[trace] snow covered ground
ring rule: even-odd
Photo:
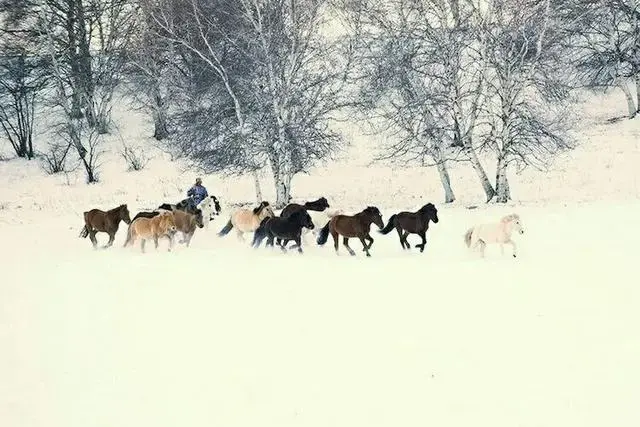
[[[385,221],[397,210],[414,210],[430,200],[438,205],[440,222],[430,227],[425,254],[402,252],[396,233],[384,237],[375,232],[371,259],[364,258],[359,242],[352,241],[358,256],[335,255],[331,246],[307,246],[305,255],[251,248],[231,234],[221,239],[214,234],[225,224],[227,209],[208,231],[198,230],[190,247],[166,253],[166,240],[157,252],[122,248],[126,227],[122,227],[111,250],[92,251],[89,239],[78,239],[84,209],[128,203],[132,212],[179,200],[195,175],[158,154],[144,172],[127,173],[115,150],[103,168],[103,183],[85,187],[79,174],[46,177],[36,166],[15,160],[0,162],[0,229],[3,240],[0,294],[0,425],[9,427],[272,426],[532,426],[637,426],[640,395],[639,291],[637,276],[640,206],[637,167],[640,157],[637,139],[638,121],[607,124],[594,115],[595,126],[584,126],[582,147],[559,162],[549,174],[528,171],[511,179],[516,202],[506,206],[482,205],[473,176],[460,165],[451,174],[459,202],[445,207],[435,173],[414,168],[402,171],[368,166],[361,142],[355,145],[356,155],[297,179],[294,194],[298,200],[326,196],[334,207],[354,212],[371,203],[380,207]],[[513,212],[521,214],[526,234],[516,237],[520,257],[502,256],[498,247],[488,247],[486,259],[479,259],[465,248],[462,236],[469,226]],[[205,176],[205,184],[227,204],[253,201],[251,181]],[[146,128],[122,125],[125,140],[145,144]],[[355,189],[344,187],[347,178]]]

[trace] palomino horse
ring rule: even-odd
[[[323,245],[327,242],[329,233],[333,236],[335,250],[337,255],[339,245],[338,241],[339,235],[343,235],[343,244],[353,257],[356,253],[348,246],[348,239],[357,237],[363,245],[363,250],[368,258],[371,256],[369,252],[374,240],[370,235],[370,227],[373,222],[381,229],[385,227],[379,210],[377,207],[369,206],[359,213],[352,216],[340,215],[334,216],[321,230],[318,236],[317,241],[318,245]],[[365,239],[371,242],[367,245]]]
[[[96,235],[99,231],[109,234],[109,242],[102,248],[107,248],[112,246],[121,220],[127,224],[131,223],[130,215],[126,203],[106,212],[98,209],[93,209],[83,213],[85,223],[78,237],[85,238],[89,236],[95,250],[97,247],[97,242]]]
[[[174,217],[174,213],[166,211],[159,214],[151,218],[143,217],[139,217],[130,224],[127,234],[127,238],[124,244],[124,247],[134,244],[137,239],[141,239],[141,250],[144,254],[145,248],[146,240],[153,239],[156,248],[157,250],[160,237],[169,237],[169,247],[168,251],[171,251],[173,244],[173,237],[177,230]]]
[[[278,244],[281,248],[283,252],[286,252],[286,244],[291,240],[295,241],[295,245],[291,248],[297,248],[299,253],[303,253],[302,247],[301,234],[303,228],[313,229],[314,225],[308,213],[305,209],[300,209],[293,212],[285,218],[281,217],[269,217],[264,219],[254,234],[252,246],[258,248],[266,236],[267,240],[267,246],[274,246],[274,238],[278,238]]]
[[[495,243],[500,244],[502,254],[504,254],[504,244],[509,243],[513,248],[512,256],[516,258],[516,246],[511,237],[512,233],[515,231],[522,235],[524,231],[519,215],[515,214],[511,214],[503,217],[498,223],[479,224],[469,229],[464,236],[465,243],[468,248],[474,249],[479,245],[481,254],[483,258],[486,245],[490,243]]]
[[[178,243],[186,243],[187,248],[188,247],[197,227],[202,229],[204,226],[204,221],[202,211],[197,208],[194,214],[177,209],[172,211],[160,210],[149,212],[139,212],[133,219],[134,222],[139,217],[148,218],[153,218],[157,216],[162,212],[171,212],[174,216],[177,230],[181,232],[184,238]]]
[[[259,206],[253,209],[240,209],[233,212],[228,222],[222,230],[217,235],[221,237],[227,235],[235,226],[237,233],[237,235],[240,240],[244,240],[243,234],[249,232],[254,232],[260,225],[262,221],[266,218],[275,216],[273,210],[267,201],[262,201]]]
[[[408,234],[417,234],[423,239],[421,243],[414,246],[420,248],[420,252],[424,251],[426,243],[426,233],[428,229],[430,219],[434,223],[438,223],[437,209],[432,203],[428,203],[415,212],[402,211],[391,216],[388,223],[384,229],[380,230],[381,234],[385,235],[395,228],[396,229],[403,249],[410,249],[410,245],[407,240]]]

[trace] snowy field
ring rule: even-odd
[[[334,255],[331,239],[325,247],[307,246],[305,255],[249,248],[250,234],[242,244],[233,233],[223,238],[215,236],[227,220],[229,203],[252,201],[251,181],[205,177],[205,184],[228,205],[208,230],[197,230],[191,246],[166,253],[167,242],[143,255],[138,248],[122,248],[127,228],[122,225],[112,249],[93,251],[89,239],[79,239],[83,210],[128,204],[132,213],[182,198],[195,173],[179,171],[173,163],[157,157],[142,173],[126,174],[115,160],[105,166],[103,182],[87,188],[76,175],[46,177],[33,166],[14,160],[0,162],[0,229],[3,240],[0,297],[0,425],[9,427],[276,426],[352,427],[363,426],[622,427],[638,425],[640,394],[639,289],[637,275],[640,205],[637,168],[640,157],[637,140],[638,124],[597,125],[584,130],[585,146],[563,160],[549,173],[513,175],[512,186],[517,201],[507,206],[482,205],[473,176],[454,166],[452,175],[459,202],[445,208],[434,170],[393,171],[348,161],[297,179],[294,194],[298,200],[327,196],[332,206],[354,212],[369,204],[377,204],[385,221],[398,210],[415,210],[430,200],[438,206],[440,222],[430,227],[426,252],[402,252],[395,232],[383,237],[375,231],[371,258],[366,259],[358,241],[351,240],[358,256]],[[516,237],[518,259],[492,245],[482,260],[466,249],[462,236],[473,223],[496,220],[512,211],[521,214],[526,234]],[[144,131],[130,126],[126,139],[142,141]],[[358,191],[351,191],[335,177],[351,177]],[[102,245],[107,235],[97,235]]]

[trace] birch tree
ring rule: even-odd
[[[478,158],[473,137],[482,103],[484,71],[482,57],[478,53],[482,45],[475,27],[478,20],[478,9],[473,3],[454,0],[422,0],[400,1],[393,0],[381,3],[367,1],[349,2],[348,6],[363,23],[365,35],[360,38],[366,72],[364,76],[363,105],[370,118],[383,123],[394,140],[381,158],[409,161],[418,159],[421,164],[437,166],[447,203],[455,200],[446,163],[454,159],[468,160],[477,174],[487,199],[493,198],[494,190]]]
[[[489,43],[485,53],[489,67],[487,81],[489,102],[485,104],[485,113],[490,129],[484,139],[497,156],[496,177],[496,202],[504,203],[512,198],[507,174],[509,165],[544,167],[557,152],[572,147],[568,131],[571,124],[568,77],[565,71],[571,68],[563,61],[567,53],[562,22],[553,9],[557,4],[549,0],[496,0],[490,4],[493,19],[485,21],[484,28]]]
[[[634,118],[640,110],[640,15],[639,2],[635,0],[568,0],[564,5],[564,15],[572,24],[569,28],[571,35],[571,44],[574,51],[574,59],[577,65],[581,84],[592,89],[605,89],[616,86],[624,94],[629,118]]]

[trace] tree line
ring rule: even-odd
[[[151,134],[168,151],[208,173],[253,176],[257,199],[262,199],[259,172],[270,170],[276,186],[276,207],[288,202],[293,177],[341,151],[348,143],[334,125],[340,121],[357,122],[364,130],[386,137],[377,161],[411,163],[437,168],[447,203],[456,200],[448,169],[451,162],[464,162],[474,169],[487,201],[506,202],[511,199],[508,171],[518,168],[545,168],[558,152],[573,148],[577,90],[619,88],[631,119],[640,111],[640,9],[634,0],[79,0],[0,0],[0,129],[18,156],[30,159],[39,156],[50,173],[61,172],[69,155],[74,155],[85,169],[88,183],[98,181],[102,136],[112,132],[111,110],[117,90],[125,94],[154,119]],[[34,149],[34,122],[47,119],[56,133]],[[492,153],[496,163],[496,179],[489,178],[480,159],[483,153]],[[144,167],[130,150],[125,152],[137,167]]]

